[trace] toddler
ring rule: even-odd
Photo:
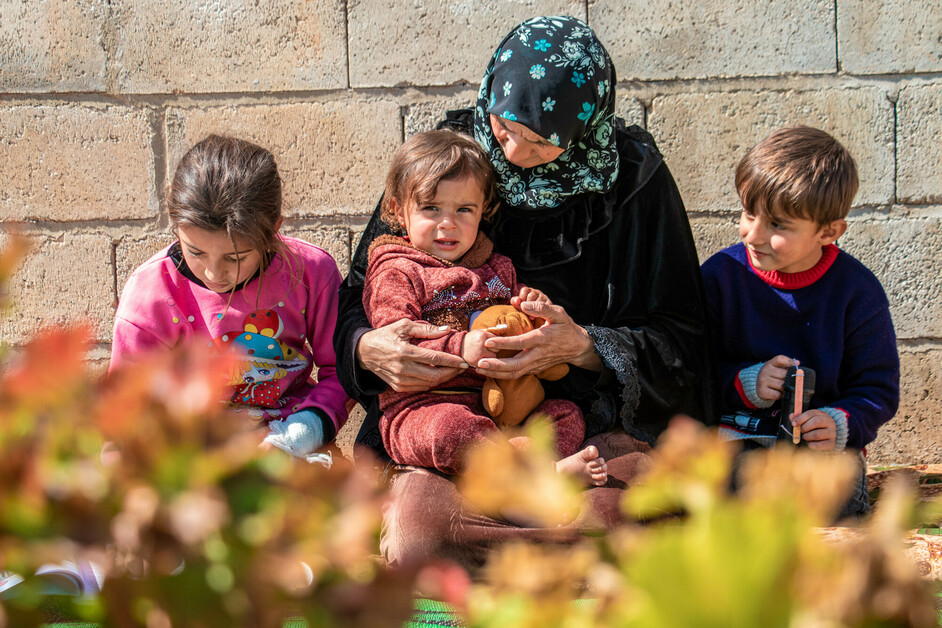
[[[422,347],[459,355],[473,368],[481,358],[497,356],[483,344],[492,334],[484,330],[468,331],[473,314],[498,303],[516,305],[525,300],[550,302],[542,292],[519,285],[510,259],[494,253],[491,241],[477,229],[482,219],[491,216],[497,209],[494,172],[486,155],[473,139],[445,130],[415,134],[394,153],[382,203],[382,218],[405,231],[403,236],[380,236],[371,245],[362,301],[372,326],[378,328],[405,318],[450,328],[442,337],[418,341]],[[471,368],[435,390],[417,393],[386,391],[380,395],[380,432],[387,451],[396,463],[433,468],[448,474],[459,474],[468,445],[499,435],[496,424],[484,411],[480,391],[485,378]],[[587,484],[602,485],[607,481],[606,465],[593,445],[579,451],[585,435],[585,425],[581,411],[574,403],[562,400],[544,400],[530,417],[540,414],[554,423],[558,471],[574,474]],[[510,438],[516,447],[527,447],[525,437]]]
[[[273,156],[268,150],[237,138],[210,136],[189,149],[177,166],[168,197],[169,215],[177,241],[141,265],[126,282],[116,314],[111,363],[112,370],[148,351],[170,349],[192,342],[208,344],[216,350],[236,357],[227,395],[233,409],[245,411],[268,424],[270,432],[265,440],[293,455],[330,466],[330,456],[315,451],[332,440],[347,418],[347,398],[335,374],[335,356],[331,340],[336,321],[337,292],[341,279],[333,259],[325,251],[301,240],[278,235],[283,219],[281,181]]]

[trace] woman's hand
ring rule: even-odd
[[[477,369],[481,374],[498,379],[514,379],[523,375],[539,373],[556,364],[567,363],[593,371],[602,371],[602,363],[595,350],[593,341],[586,331],[572,320],[562,307],[539,301],[524,301],[520,303],[520,310],[531,317],[544,319],[545,323],[539,328],[518,336],[489,338],[484,345],[490,350],[523,350],[512,358],[484,358],[478,364]]]
[[[428,323],[404,319],[380,328],[369,331],[360,338],[356,348],[357,359],[361,367],[374,373],[397,392],[415,392],[428,390],[454,377],[468,366],[461,357],[416,346],[409,341],[414,338],[428,339],[441,337],[449,331],[449,327],[435,327]]]

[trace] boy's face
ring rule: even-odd
[[[811,269],[821,259],[822,247],[835,241],[843,234],[847,226],[845,220],[837,220],[820,228],[813,220],[786,216],[780,213],[771,216],[767,211],[752,212],[744,208],[741,214],[739,228],[741,238],[746,247],[751,262],[754,268],[764,271],[777,271],[785,273],[796,273]]]
[[[439,182],[433,199],[422,205],[417,204],[411,199],[401,205],[393,198],[392,206],[400,222],[406,230],[413,245],[417,248],[440,258],[454,262],[461,258],[475,242],[485,203],[484,194],[478,181],[474,176],[469,175],[461,178],[446,179]]]

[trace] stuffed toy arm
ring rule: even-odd
[[[550,367],[536,375],[540,379],[550,381],[556,381],[562,378],[569,373],[569,368],[568,364],[562,363]]]

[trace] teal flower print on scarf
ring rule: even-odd
[[[554,208],[571,195],[607,191],[616,181],[618,170],[618,154],[614,145],[615,69],[607,52],[592,30],[583,22],[570,16],[535,17],[518,25],[503,41],[493,55],[481,84],[474,114],[474,133],[477,140],[488,152],[498,174],[498,190],[503,202],[524,209]],[[522,168],[508,162],[491,129],[488,116],[492,114],[518,122],[566,151],[551,163],[531,168]]]

